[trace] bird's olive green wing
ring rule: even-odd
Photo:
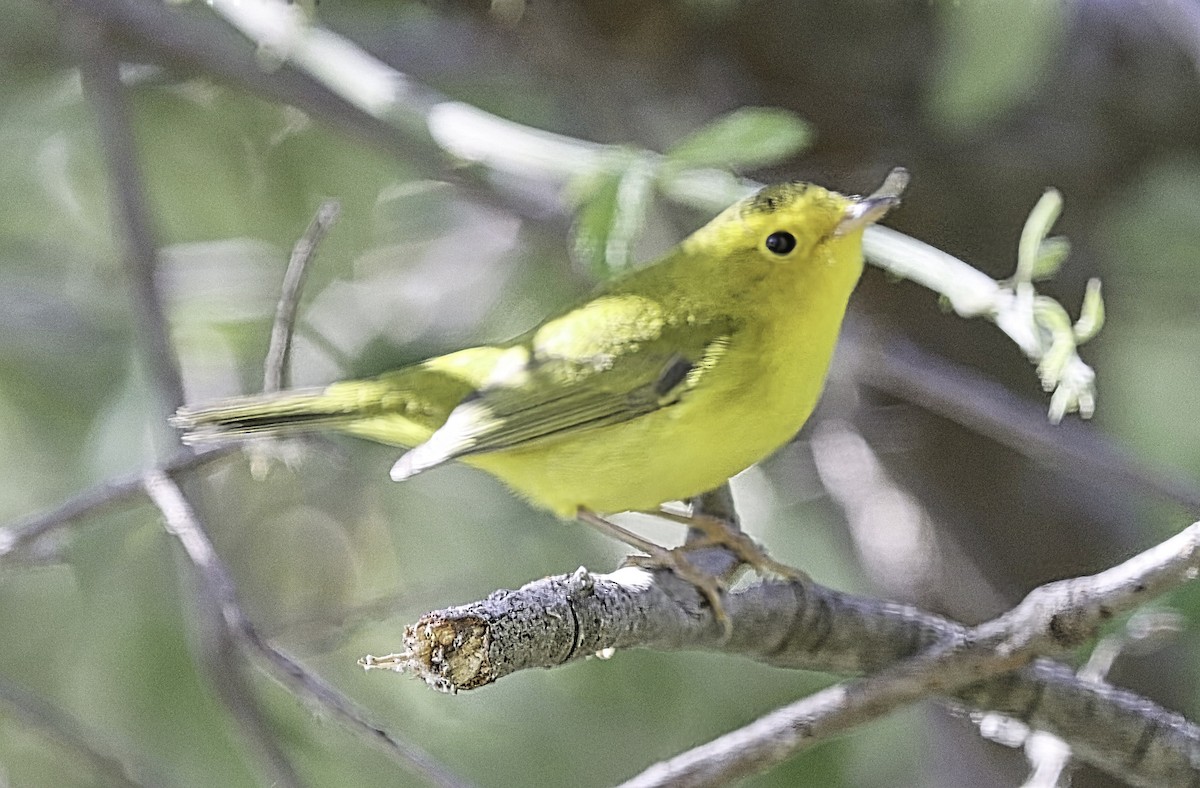
[[[598,315],[595,302],[549,323],[509,349],[489,382],[464,400],[429,440],[405,454],[392,470],[393,479],[401,480],[456,457],[513,448],[564,437],[579,432],[628,421],[680,402],[721,359],[734,328],[726,318],[710,318],[703,322],[662,320],[651,303],[649,308],[624,298],[617,308]]]

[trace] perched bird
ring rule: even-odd
[[[488,471],[534,504],[565,518],[578,517],[666,561],[702,588],[721,617],[715,586],[669,553],[601,518],[598,513],[657,510],[664,502],[686,499],[715,488],[786,443],[807,420],[820,395],[849,296],[863,271],[862,231],[896,205],[909,176],[897,167],[876,193],[861,199],[804,183],[773,184],[734,204],[658,260],[605,284],[595,295],[507,343],[468,348],[367,379],[338,382],[323,388],[248,396],[180,409],[172,421],[189,444],[332,430],[408,449],[392,467],[391,477],[399,482],[453,459]],[[778,571],[739,534],[726,540],[751,562]]]

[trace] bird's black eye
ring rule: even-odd
[[[773,233],[766,238],[765,245],[768,250],[778,255],[785,255],[792,251],[796,245],[796,240],[793,235],[785,231],[778,231]]]

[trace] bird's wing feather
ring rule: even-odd
[[[637,418],[679,402],[717,362],[726,347],[732,327],[727,319],[709,316],[702,324],[681,321],[680,325],[628,313],[638,307],[627,303],[622,313],[606,315],[633,331],[606,332],[588,324],[588,334],[606,336],[603,347],[587,339],[585,335],[562,322],[574,318],[591,323],[600,317],[586,307],[550,323],[525,339],[525,364],[506,367],[502,375],[464,400],[429,439],[403,456],[391,472],[394,479],[401,480],[446,461],[466,455],[515,448]],[[624,338],[622,342],[611,341],[614,333]]]

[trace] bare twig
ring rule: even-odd
[[[117,62],[103,28],[80,19],[76,25],[82,53],[81,70],[84,92],[92,103],[109,165],[116,203],[116,211],[124,238],[126,271],[133,294],[133,306],[144,356],[160,397],[163,416],[157,423],[165,425],[165,418],[183,404],[184,396],[178,361],[170,341],[168,325],[156,279],[157,251],[136,154],[128,107]]]
[[[200,609],[202,628],[193,638],[195,646],[203,655],[200,662],[208,674],[211,683],[251,744],[250,748],[273,785],[298,786],[302,783],[257,704],[254,691],[247,677],[234,632],[241,615],[230,576],[213,549],[194,510],[177,485],[163,472],[155,470],[147,473],[144,481],[146,493],[163,514],[168,531],[178,539],[196,574],[197,586],[196,600]]]
[[[209,608],[219,615],[218,654],[222,665],[238,674],[242,665],[232,652],[237,648],[243,648],[262,658],[275,676],[290,688],[313,701],[355,732],[363,736],[420,777],[434,784],[446,786],[467,785],[417,747],[390,734],[381,727],[368,721],[366,714],[351,701],[289,656],[261,638],[240,607],[231,577],[205,534],[190,505],[176,484],[162,471],[149,471],[144,478],[146,491],[163,513],[169,529],[180,541],[199,574],[201,592],[207,595]],[[226,699],[245,727],[250,729],[274,771],[286,772],[291,767],[275,756],[275,745],[256,718],[257,710],[250,705],[248,685],[241,700]],[[223,689],[222,677],[213,679]]]
[[[336,220],[340,210],[339,202],[326,200],[319,208],[306,230],[294,246],[285,274],[271,334],[270,343],[265,363],[263,392],[268,393],[278,391],[288,383],[291,341],[301,292],[309,263],[315,255],[319,243]]]
[[[1141,698],[1070,677],[1057,676],[1052,662],[1017,671],[1036,654],[1076,647],[1104,621],[1194,577],[1200,562],[1199,522],[1173,538],[1112,569],[1096,575],[1048,584],[1032,592],[1020,606],[995,621],[970,629],[906,606],[850,597],[813,585],[767,583],[730,595],[725,607],[734,629],[726,642],[693,591],[690,598],[670,574],[627,568],[605,576],[581,570],[570,576],[549,579],[466,606],[430,613],[406,630],[406,652],[381,658],[364,658],[365,666],[416,671],[430,684],[442,690],[472,689],[528,667],[552,667],[602,651],[634,647],[724,650],[778,665],[849,673],[870,672],[899,661],[876,676],[824,691],[715,743],[661,765],[645,784],[668,778],[685,782],[693,775],[726,779],[752,771],[904,703],[933,694],[955,695],[976,708],[992,708],[1028,720],[1067,739],[1082,758],[1137,784],[1158,784],[1200,777],[1200,729]],[[1078,715],[1104,723],[1073,726],[1071,720]],[[1049,678],[1057,682],[1053,693],[1045,685]]]
[[[318,676],[306,670],[299,662],[264,639],[238,607],[236,618],[228,622],[231,630],[272,669],[276,677],[292,690],[330,713],[343,724],[433,784],[457,788],[468,785],[415,745],[397,738],[380,726],[369,721],[366,712]],[[309,226],[294,247],[285,276],[273,326],[270,346],[264,365],[264,392],[278,391],[285,381],[295,319],[308,264],[315,254],[317,246],[337,218],[340,208],[336,201],[327,201],[321,205]]]
[[[96,515],[113,506],[144,495],[144,472],[138,472],[116,477],[94,487],[80,492],[56,508],[36,514],[0,529],[0,561],[12,553],[59,529],[69,526],[84,518]],[[161,466],[161,470],[172,475],[186,472],[206,465],[236,452],[236,447],[218,447],[195,452],[180,452],[172,459]]]
[[[137,786],[145,783],[161,784],[144,764],[126,762],[106,753],[95,741],[96,737],[69,714],[31,693],[4,680],[0,680],[0,705],[8,708],[15,718],[27,727],[39,730],[88,762],[97,776],[102,777],[105,783],[117,786]]]
[[[329,713],[342,724],[374,745],[430,784],[452,788],[465,788],[471,784],[454,775],[428,754],[410,742],[398,738],[379,725],[370,721],[367,712],[318,676],[310,672],[292,657],[263,639],[245,617],[239,630],[247,645],[266,661],[276,678],[300,696],[314,703],[320,709]]]

